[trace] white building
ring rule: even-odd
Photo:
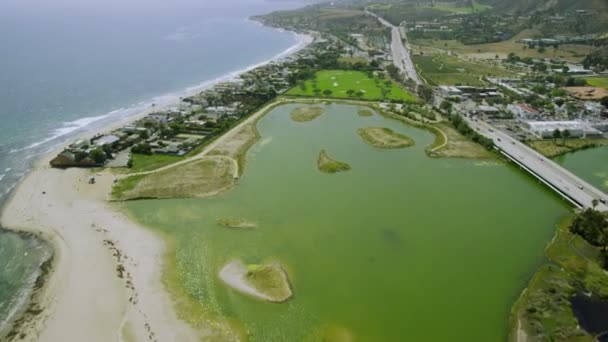
[[[527,121],[525,123],[531,132],[540,138],[553,138],[554,131],[557,130],[563,132],[567,130],[572,138],[590,136],[601,136],[602,132],[594,128],[586,122],[578,121]]]

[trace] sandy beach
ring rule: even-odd
[[[115,177],[108,169],[96,175],[96,184],[87,184],[92,170],[80,169],[59,170],[50,168],[48,162],[58,151],[44,156],[15,189],[1,212],[0,225],[12,230],[37,233],[54,247],[54,256],[51,270],[45,280],[44,286],[31,303],[42,310],[19,325],[20,341],[195,341],[203,339],[210,331],[196,331],[178,318],[172,301],[161,281],[161,277],[165,247],[163,240],[151,231],[133,222],[108,200]],[[216,147],[219,142],[228,139],[244,125],[252,122],[266,110],[262,109],[206,148],[197,158]],[[312,41],[311,37],[301,35],[296,46],[267,63],[297,52]],[[106,132],[120,123],[114,123],[99,131]],[[128,119],[133,120],[146,113],[141,113]]]
[[[31,172],[18,187],[11,199],[4,209],[1,222],[3,226],[25,231],[41,232],[53,245],[55,252],[53,269],[38,303],[44,310],[37,318],[24,324],[21,331],[27,335],[25,340],[56,341],[126,341],[132,340],[185,341],[197,340],[197,334],[184,323],[178,320],[169,297],[163,288],[160,279],[164,246],[162,241],[151,232],[135,224],[105,201],[113,180],[110,173],[104,172],[95,185],[88,185],[89,171],[76,169],[63,171],[41,166]]]

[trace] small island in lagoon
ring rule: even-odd
[[[287,274],[279,264],[275,262],[274,263],[246,265],[238,260],[234,260],[225,265],[221,270],[218,277],[227,285],[233,289],[254,298],[276,303],[282,303],[291,298],[293,294]]]

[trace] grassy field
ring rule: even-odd
[[[112,195],[115,200],[128,200],[144,198],[176,198],[203,197],[218,193],[231,187],[233,183],[235,162],[228,158],[210,157],[211,158],[192,161],[172,168],[147,175],[138,175],[122,179],[115,185]]]
[[[367,73],[356,71],[327,70],[317,72],[314,80],[305,81],[302,85],[293,88],[287,92],[287,95],[298,96],[356,99],[369,100],[399,100],[409,102],[416,102],[416,98],[411,94],[397,85],[396,83],[390,80],[383,80],[378,77],[368,77]]]
[[[463,60],[456,57],[442,54],[434,55],[414,55],[413,60],[422,76],[430,85],[464,85],[479,86],[485,83],[480,79],[485,76],[500,76],[504,77],[513,76],[514,74],[501,68],[495,66],[482,63],[475,63]]]
[[[368,63],[368,62],[365,58],[359,57],[342,57],[338,58],[338,60],[339,62],[344,63],[356,64],[358,63],[367,65]]]
[[[572,221],[572,216],[560,222],[556,235],[546,250],[546,255],[553,263],[546,264],[539,269],[530,282],[527,289],[514,306],[511,319],[511,340],[516,341],[518,327],[527,334],[529,340],[541,340],[594,341],[594,338],[578,328],[578,323],[570,307],[569,299],[575,292],[578,284],[600,296],[606,296],[608,289],[608,277],[597,262],[599,251],[580,237],[570,233],[569,228]]]
[[[536,37],[540,32],[529,29],[521,32],[512,38],[508,40],[501,42],[485,44],[467,45],[455,40],[436,40],[422,39],[413,41],[413,43],[421,47],[427,47],[433,49],[438,49],[446,51],[450,51],[470,57],[481,59],[494,59],[497,54],[501,60],[507,58],[508,54],[512,52],[521,57],[542,58],[559,58],[574,62],[579,62],[589,53],[595,48],[585,45],[561,45],[556,51],[552,48],[547,48],[545,52],[541,52],[537,49],[524,48],[524,45],[517,43],[520,39]]]
[[[474,142],[461,134],[448,123],[443,122],[441,123],[433,124],[433,126],[440,130],[445,136],[444,143],[434,147],[430,152],[431,157],[454,158],[481,159],[496,159],[495,155],[482,146]]]
[[[528,145],[542,154],[550,158],[576,151],[601,146],[608,146],[608,139],[569,139],[564,142],[559,139],[555,141],[551,140],[537,140],[528,142]]]
[[[377,127],[369,127],[365,128],[360,128],[357,132],[366,143],[377,148],[390,149],[402,148],[414,146],[415,142],[410,138],[402,134],[395,132],[389,128]]]
[[[606,89],[608,89],[608,77],[597,77],[593,78],[590,78],[586,79],[587,83],[592,86],[596,87],[600,87]]]
[[[336,160],[330,157],[326,150],[321,150],[318,157],[317,164],[319,171],[326,173],[336,173],[350,170],[351,166],[347,163]]]
[[[162,167],[166,166],[184,159],[184,157],[175,156],[169,155],[156,154],[148,155],[136,154],[132,154],[133,163],[133,167],[127,170],[128,172],[133,173],[148,171],[156,169]]]

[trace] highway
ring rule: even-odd
[[[423,84],[418,76],[409,52],[409,46],[404,46],[403,42],[403,38],[399,29],[399,27],[393,25],[384,19],[372,12],[366,11],[367,14],[376,18],[384,25],[390,28],[392,37],[391,45],[391,49],[393,57],[393,63],[406,77],[410,78],[418,85]]]
[[[589,208],[593,207],[592,202],[594,199],[608,201],[608,195],[554,162],[522,143],[507,134],[500,131],[489,124],[480,120],[473,120],[467,117],[463,117],[474,130],[492,140],[501,153],[523,168],[579,208]],[[604,212],[608,211],[608,206],[604,202],[599,202],[596,209]]]

